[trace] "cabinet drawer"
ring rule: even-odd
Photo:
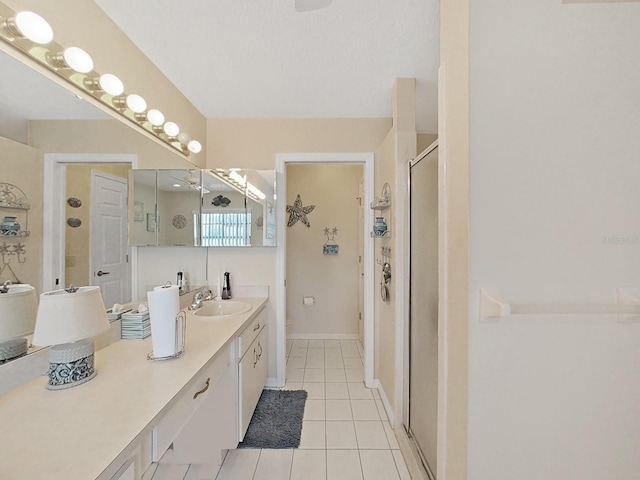
[[[238,337],[238,358],[242,358],[249,347],[260,332],[262,328],[266,325],[267,318],[266,309],[263,308],[256,316],[248,327],[246,327]]]
[[[160,420],[153,430],[152,437],[152,461],[158,461],[169,447],[178,434],[210,392],[216,382],[222,377],[230,362],[231,350],[228,346],[208,363],[204,370],[194,378],[179,396],[177,400]]]
[[[267,349],[267,328],[262,328],[258,336],[254,341],[241,361],[239,365],[239,435],[240,441],[242,440],[255,410],[256,406],[266,382],[268,362]]]

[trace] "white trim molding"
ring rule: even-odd
[[[374,152],[358,152],[356,153],[276,153],[276,176],[277,204],[277,240],[276,283],[278,287],[276,293],[276,346],[277,386],[283,386],[285,382],[286,340],[286,180],[286,165],[291,164],[360,164],[364,166],[364,206],[369,205],[373,199],[374,185]],[[365,214],[363,219],[364,289],[364,383],[367,388],[374,388],[374,240],[369,234],[373,227],[373,217]]]
[[[64,254],[65,234],[64,227],[66,192],[66,164],[106,164],[111,163],[130,164],[132,169],[137,168],[138,159],[136,154],[94,154],[72,153],[45,153],[44,158],[43,218],[43,258],[42,287],[43,291],[50,291],[64,287]],[[132,276],[131,281],[132,298],[136,298],[137,272],[137,252],[135,247],[131,247],[131,256],[130,260]]]

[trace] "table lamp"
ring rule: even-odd
[[[102,333],[110,328],[99,286],[87,286],[41,293],[33,341],[34,345],[51,346],[47,388],[53,390],[65,389],[85,383],[94,377],[97,372],[94,366],[94,344],[93,337]]]

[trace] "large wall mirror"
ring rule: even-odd
[[[141,195],[138,201],[145,206],[138,211],[129,211],[124,201],[124,257],[130,259],[126,225],[133,225],[132,234],[139,235],[138,245],[157,244],[155,228],[162,227],[163,215],[156,219],[147,214],[155,214],[156,176],[144,171],[131,170],[131,163],[95,162],[96,158],[112,159],[121,156],[135,157],[139,168],[175,168],[173,176],[183,180],[192,164],[168,149],[120,122],[4,52],[0,51],[0,186],[0,221],[5,227],[0,228],[0,286],[6,281],[34,286],[35,295],[24,293],[24,289],[12,288],[0,296],[0,351],[11,349],[13,340],[27,336],[33,331],[34,318],[25,318],[25,312],[35,315],[33,300],[38,298],[47,282],[54,286],[45,289],[62,288],[72,283],[76,286],[95,285],[109,276],[95,276],[99,266],[91,266],[92,237],[97,243],[106,236],[113,237],[112,229],[96,235],[92,215],[92,176],[96,171],[104,178],[111,178],[124,185],[125,195],[130,176],[149,185],[149,197],[143,196],[142,188],[136,191]],[[60,185],[51,187],[60,191],[60,218],[46,218],[47,222],[55,223],[62,250],[60,272],[50,279],[43,270],[44,233],[44,218],[45,162],[50,162],[51,154],[91,158],[85,164],[81,161],[63,166]],[[130,285],[118,299],[106,298],[109,289],[103,289],[106,306],[132,300]],[[186,196],[195,210],[200,208],[200,192],[188,192]],[[195,268],[202,268],[201,278],[206,276],[206,252],[204,248]],[[165,241],[189,245],[193,238],[183,239],[176,236]],[[125,273],[125,280],[131,280],[131,271]],[[0,358],[0,366],[9,359]],[[167,192],[167,203],[172,204]],[[173,220],[167,213],[166,221]]]
[[[144,246],[260,247],[276,246],[276,221],[275,170],[237,169],[185,169],[137,170],[132,172],[129,197],[130,205],[129,241],[131,245]]]

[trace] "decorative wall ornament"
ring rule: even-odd
[[[299,221],[300,221],[309,228],[311,226],[307,216],[309,214],[314,210],[316,206],[314,205],[303,206],[300,194],[297,194],[297,196],[293,206],[287,205],[286,210],[290,215],[288,220],[287,227],[291,227]]]
[[[139,222],[145,221],[144,220],[144,203],[140,201],[135,201],[134,204],[134,221]]]
[[[184,215],[180,214],[175,214],[172,220],[172,225],[177,229],[184,229],[187,224],[187,219]]]
[[[147,213],[146,216],[146,230],[149,232],[155,232],[157,228],[158,216],[156,216],[156,214],[151,213]]]
[[[324,234],[327,238],[327,240],[323,246],[323,255],[337,255],[339,251],[339,245],[335,241],[335,237],[338,231],[337,227],[330,228],[325,226],[324,230]]]
[[[79,198],[73,197],[69,197],[67,200],[68,205],[73,208],[78,208],[82,206],[82,202]]]
[[[225,197],[222,195],[218,195],[212,199],[211,203],[213,206],[226,207],[232,202],[229,198]]]

